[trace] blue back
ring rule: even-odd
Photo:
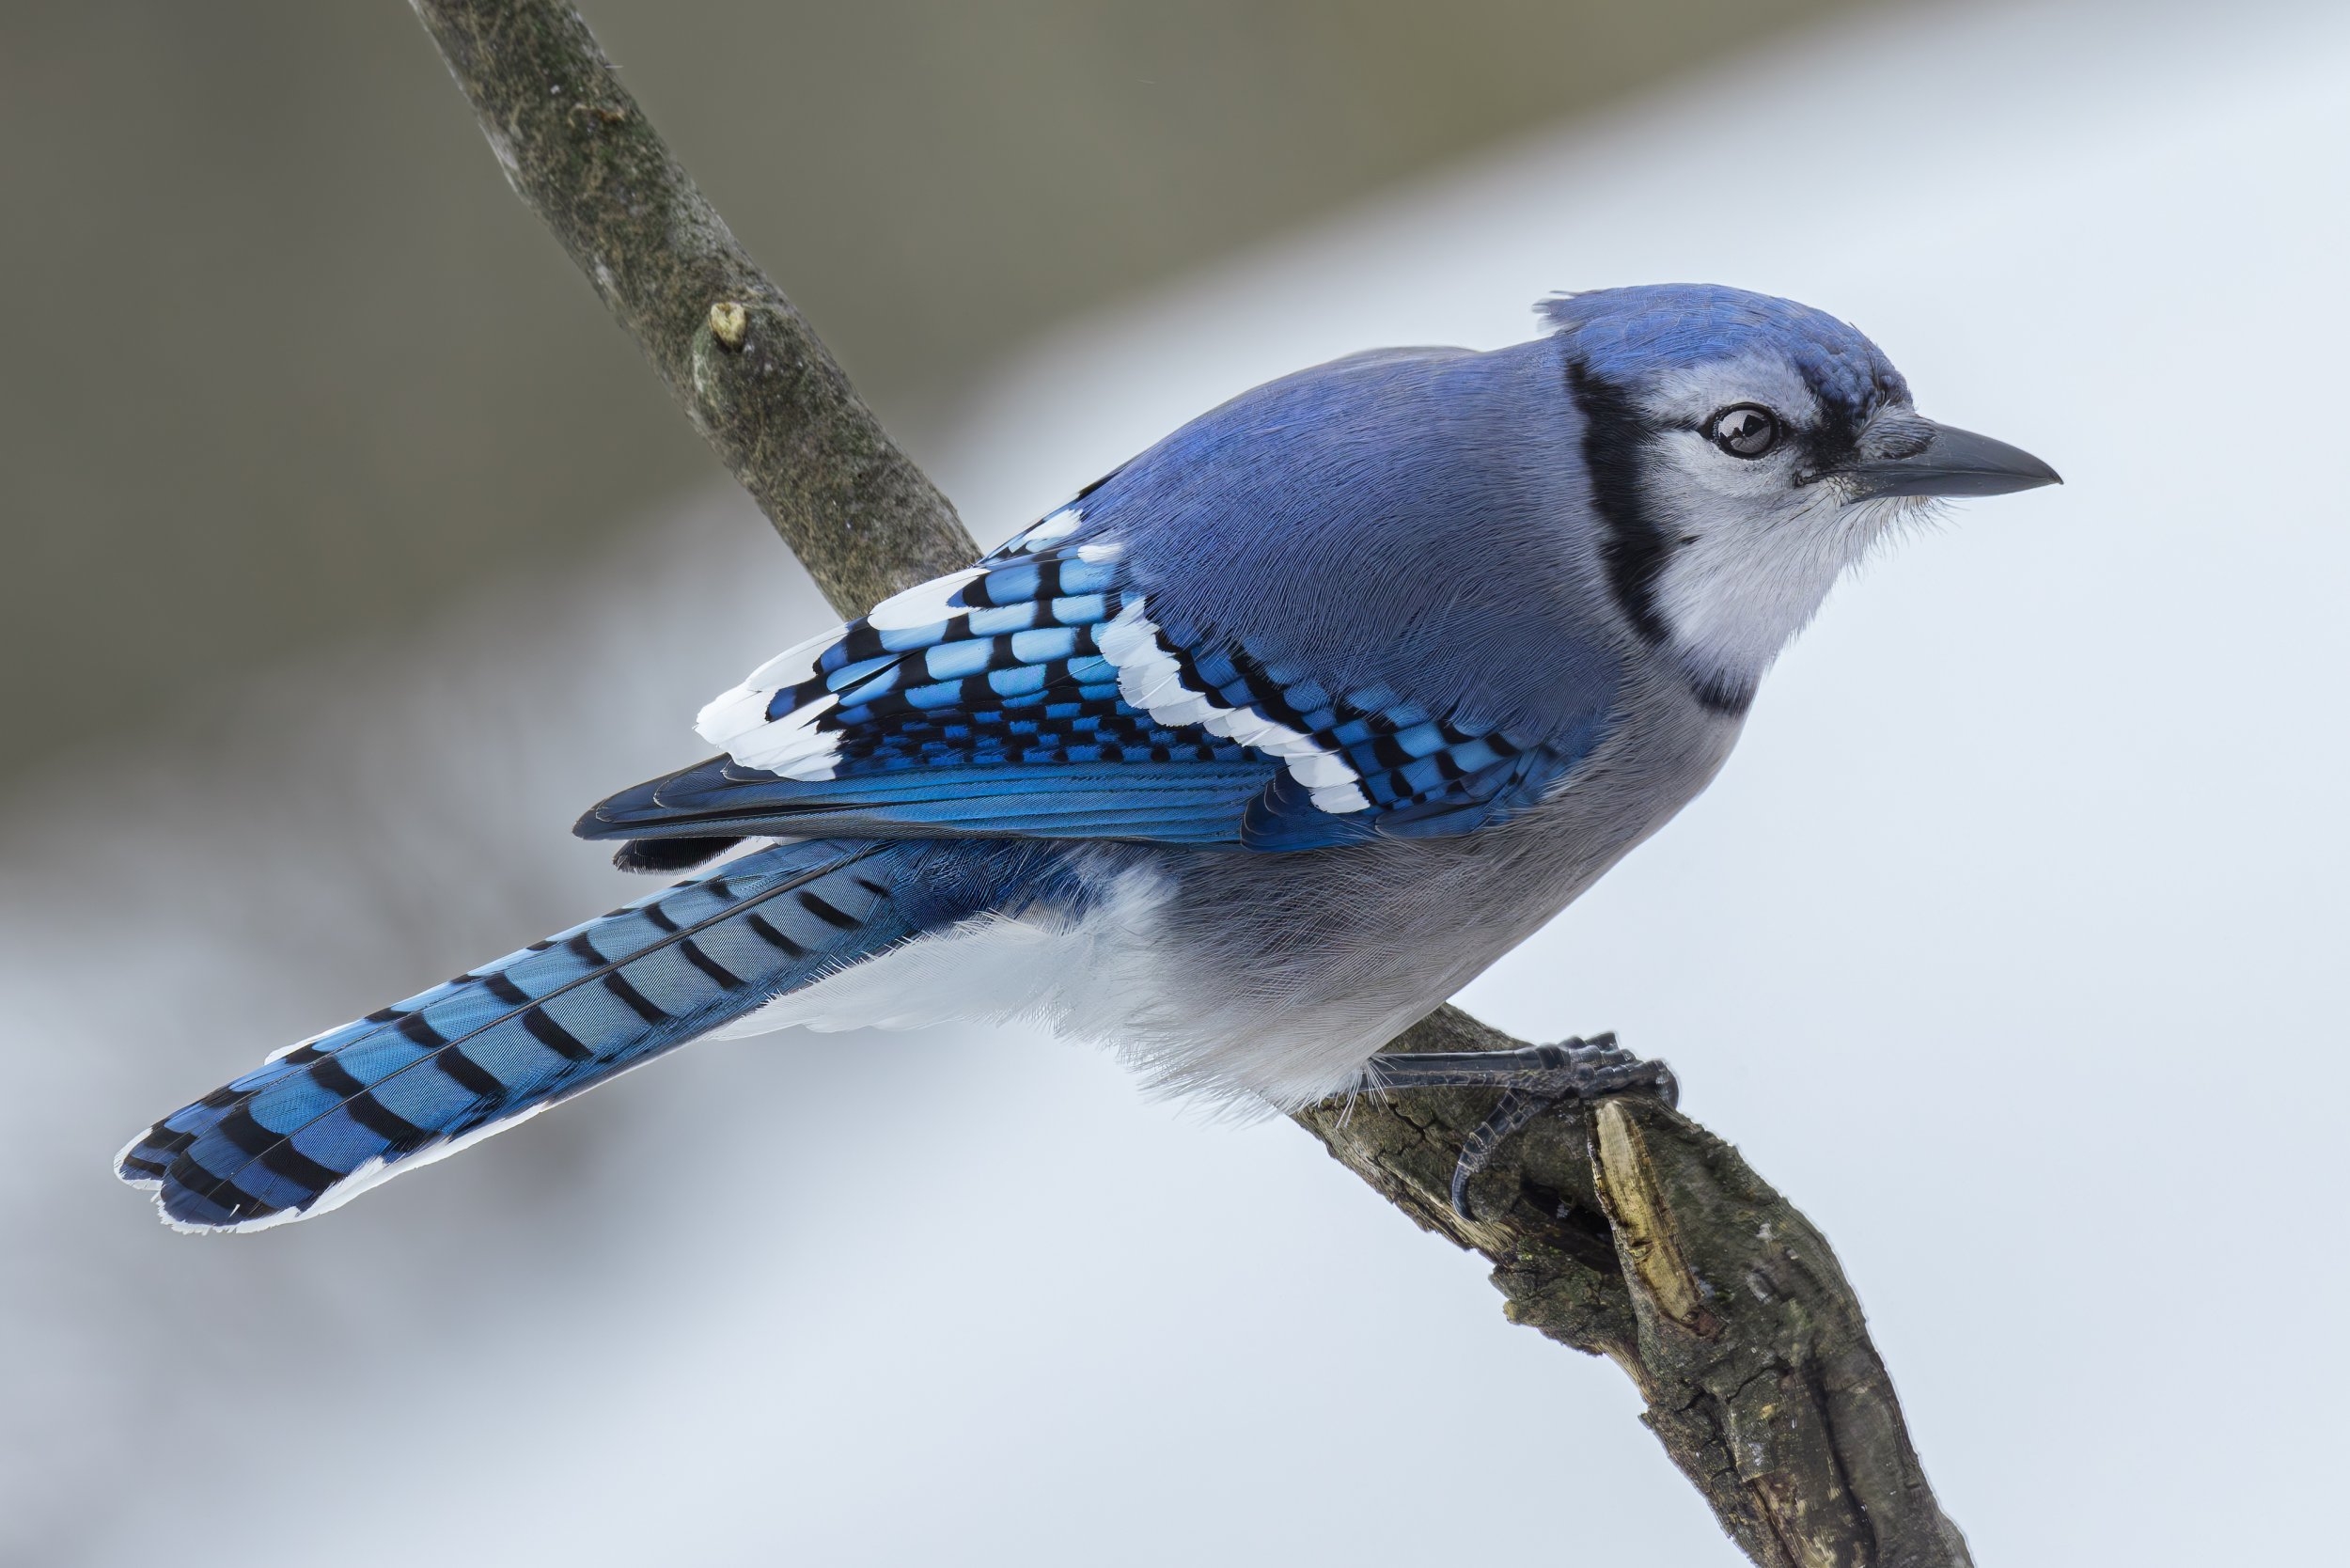
[[[1569,393],[1560,343],[1545,338],[1484,353],[1454,349],[1392,351],[1345,359],[1254,388],[1189,424],[1126,465],[1088,499],[1080,540],[1111,535],[1124,542],[1127,575],[1149,598],[1152,619],[1187,647],[1229,638],[1268,665],[1299,666],[1336,691],[1377,689],[1451,717],[1460,727],[1559,733],[1610,699],[1618,672],[1580,455],[1582,419]]]

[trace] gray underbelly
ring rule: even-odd
[[[1343,848],[1280,855],[1108,842],[1069,847],[1064,864],[1092,889],[1089,899],[988,913],[923,937],[783,996],[728,1033],[783,1027],[909,1026],[950,1018],[1031,1018],[1112,1048],[1157,1088],[1246,1109],[1290,1109],[1358,1086],[1367,1058],[1558,913],[1705,786],[1735,740],[1736,724],[1699,713],[1691,703],[1684,713],[1610,741],[1552,797],[1505,823],[1447,839],[1378,840]]]
[[[1452,838],[1386,840],[1289,855],[1230,852],[1161,852],[1167,892],[1155,910],[1155,938],[1170,992],[1190,1002],[1180,1025],[1144,1023],[1139,1034],[1161,1038],[1139,1054],[1173,1088],[1257,1096],[1287,1107],[1353,1087],[1364,1060],[1401,1029],[1427,1013],[1565,907],[1711,781],[1735,738],[1735,722],[1694,714],[1660,733],[1631,736],[1597,754],[1560,793],[1504,823]]]

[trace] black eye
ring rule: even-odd
[[[1781,436],[1780,420],[1768,409],[1754,403],[1741,403],[1725,408],[1712,416],[1705,432],[1724,451],[1744,459],[1759,458],[1773,449]]]

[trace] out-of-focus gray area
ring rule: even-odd
[[[1862,15],[1696,74],[1026,338],[926,415],[925,457],[989,541],[1205,404],[1273,373],[1377,343],[1511,341],[1549,290],[1691,276],[1783,291],[1849,316],[1889,350],[1931,415],[2025,444],[2066,473],[2064,489],[1963,505],[1844,586],[1766,685],[1740,750],[1707,796],[1464,997],[1475,1011],[1532,1039],[1609,1027],[1680,1070],[1687,1102],[1823,1225],[1865,1300],[1937,1490],[1987,1566],[2331,1561],[2342,1371],[2307,1348],[2343,1293],[2340,961],[2350,933],[2339,671],[2350,665],[2350,543],[2327,424],[2350,320],[2329,306],[2350,243],[2350,23],[2334,5],[2110,7],[2083,1]],[[1737,1560],[1645,1433],[1622,1374],[1505,1324],[1476,1263],[1418,1232],[1288,1126],[1216,1127],[1142,1099],[1107,1057],[1004,1028],[705,1043],[319,1220],[243,1238],[169,1234],[105,1161],[145,1121],[294,1040],[641,889],[561,831],[599,793],[695,755],[694,708],[824,614],[746,501],[709,481],[614,510],[611,534],[492,570],[452,554],[439,589],[366,629],[319,636],[185,712],[166,656],[96,694],[105,735],[23,774],[0,811],[0,1561],[51,1565],[1168,1563]],[[517,227],[515,276],[571,290],[550,245]],[[650,384],[616,339],[567,376]],[[1788,165],[1724,180],[1761,126]]]
[[[590,294],[504,184],[423,32],[399,0],[324,5],[309,0],[110,0],[106,5],[9,6],[0,17],[0,508],[8,547],[0,597],[0,775],[121,722],[93,693],[127,689],[184,708],[223,677],[355,629],[413,624],[417,604],[473,572],[531,568],[612,532],[709,468],[708,457]],[[885,417],[915,433],[995,355],[1052,321],[1336,207],[1379,184],[1836,9],[1841,0],[1198,0],[1171,7],[1103,0],[589,0],[585,8],[638,96],[749,245],[776,270]]]

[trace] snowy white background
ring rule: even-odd
[[[1791,294],[1856,321],[1904,368],[1926,413],[2026,445],[2066,473],[2066,488],[1968,505],[1845,587],[1766,686],[1740,751],[1707,797],[1464,998],[1480,1014],[1533,1038],[1608,1027],[1680,1070],[1689,1105],[1821,1222],[1859,1287],[1936,1485],[1985,1564],[2331,1560],[2340,1373],[2307,1357],[2333,1341],[2343,1286],[2341,1115],[2350,557],[2342,487],[2350,222],[2350,15],[2337,7],[2054,6],[1886,10],[1516,149],[1040,345],[919,447],[984,540],[1000,537],[1185,416],[1267,375],[1382,342],[1508,342],[1553,289],[1704,278]],[[412,640],[346,648],[242,693],[93,692],[123,714],[116,742],[20,791],[0,817],[0,970],[10,1091],[1,1104],[0,1560],[31,1563],[1303,1562],[1737,1560],[1644,1432],[1622,1375],[1505,1325],[1475,1262],[1414,1231],[1287,1125],[1225,1129],[1144,1101],[1105,1058],[1015,1031],[782,1038],[702,1047],[321,1222],[228,1241],[169,1235],[104,1170],[130,1131],[278,1045],[614,901],[623,881],[563,827],[603,791],[689,758],[697,701],[820,620],[815,596],[744,501],[713,490],[617,550],[421,613]]]

